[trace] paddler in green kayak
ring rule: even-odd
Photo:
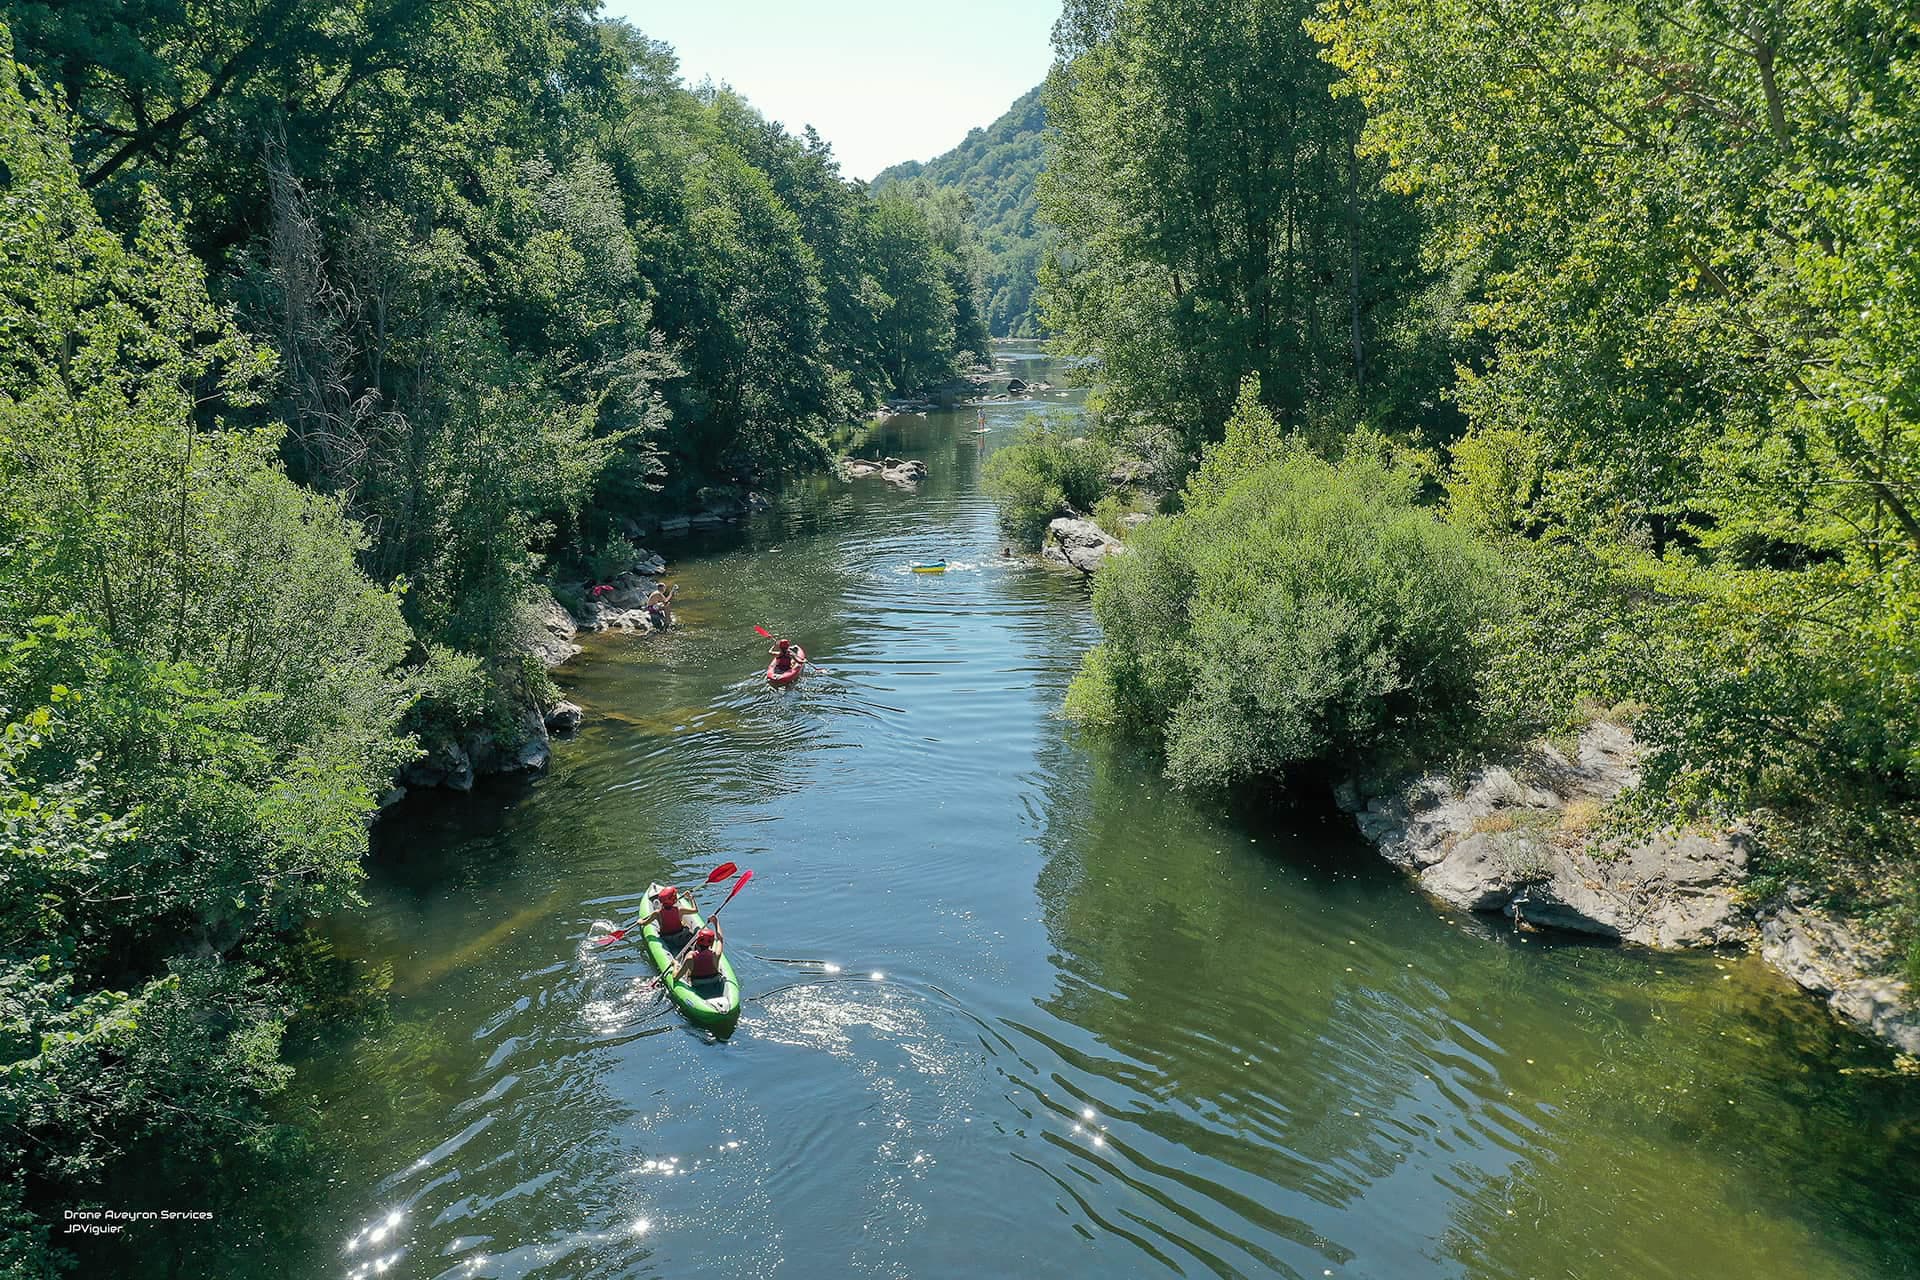
[[[696,931],[690,948],[680,959],[674,970],[672,981],[679,981],[683,976],[696,981],[717,977],[721,974],[720,959],[724,945],[716,926],[708,926]]]
[[[665,886],[657,894],[658,906],[655,911],[641,918],[630,928],[637,929],[643,928],[649,923],[658,922],[659,932],[664,939],[686,932],[686,926],[682,918],[683,909],[677,887]]]

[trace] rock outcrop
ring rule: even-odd
[[[1920,1054],[1920,1012],[1890,948],[1861,927],[1796,902],[1772,904],[1753,915],[1739,898],[1749,862],[1747,842],[1740,832],[1681,831],[1619,848],[1603,847],[1592,831],[1606,802],[1638,780],[1636,745],[1627,729],[1599,722],[1584,731],[1571,758],[1544,742],[1456,778],[1431,773],[1379,796],[1364,798],[1349,784],[1335,795],[1388,860],[1410,873],[1425,891],[1458,908],[1507,915],[1519,926],[1570,931],[1666,949],[1758,943],[1763,958],[1800,986],[1824,998],[1835,1014],[1909,1053]]]
[[[1760,914],[1761,954],[1769,963],[1805,989],[1823,998],[1835,1016],[1866,1028],[1907,1054],[1920,1056],[1920,1013],[1907,982],[1891,976],[1899,967],[1893,948],[1858,924],[1833,917],[1788,900],[1765,907]]]
[[[547,735],[547,716],[536,706],[529,706],[520,720],[520,747],[505,753],[497,772],[502,773],[539,773],[553,763],[553,739]]]
[[[574,642],[579,630],[578,624],[569,612],[550,594],[542,592],[534,607],[535,625],[528,627],[528,644],[530,649],[549,669],[562,665],[581,652],[580,646]]]
[[[1086,574],[1095,573],[1109,556],[1124,550],[1121,543],[1107,534],[1091,521],[1068,517],[1054,519],[1049,526],[1043,543],[1042,557],[1049,562],[1069,567]]]
[[[645,633],[655,630],[644,604],[657,585],[655,579],[666,572],[666,560],[658,554],[641,549],[633,567],[614,576],[611,581],[587,590],[587,601],[578,624],[579,630],[590,634],[611,630]]]
[[[550,735],[545,725],[544,713],[537,707],[527,707],[523,713],[514,736],[504,740],[481,737],[467,743],[467,752],[477,774],[492,775],[544,771],[551,759]]]
[[[586,608],[586,616],[579,626],[583,632],[596,633],[615,630],[630,633],[649,634],[654,628],[646,610],[636,602],[627,608],[607,602],[590,602]],[[642,594],[638,600],[643,601],[646,595]]]
[[[904,487],[914,487],[924,480],[927,474],[927,468],[923,461],[916,460],[894,461],[889,459],[889,465],[881,473],[882,478],[890,483]]]
[[[772,504],[768,496],[748,487],[761,482],[750,475],[737,475],[734,482],[705,487],[695,492],[689,508],[666,515],[644,515],[624,514],[619,517],[622,534],[635,543],[660,535],[680,535],[696,528],[709,528],[740,521],[751,513],[768,509]],[[640,555],[645,558],[649,553],[642,551]]]
[[[462,732],[449,739],[427,742],[424,755],[400,769],[395,786],[380,800],[382,809],[402,799],[410,788],[439,788],[461,792],[470,792],[479,776],[543,771],[551,760],[550,725],[558,726],[555,731],[570,732],[577,728],[583,713],[575,704],[562,702],[549,711],[531,705],[523,710],[512,734],[503,738],[483,729]]]
[[[661,521],[661,532],[682,532],[693,528],[708,529],[740,521],[750,510],[746,492],[737,485],[720,485],[701,488],[695,495],[695,505],[692,511]]]
[[[439,788],[462,792],[470,791],[479,775],[542,771],[550,761],[550,732],[571,732],[578,727],[582,713],[575,704],[563,702],[548,710],[531,706],[524,708],[514,732],[503,740],[483,730],[460,732],[446,739],[424,742],[424,755],[401,768],[392,787],[379,798],[382,810],[404,799],[410,789]],[[597,620],[582,626],[553,596],[543,593],[535,603],[525,637],[526,646],[549,668],[557,667],[582,652],[575,640],[580,631],[600,629]],[[588,608],[597,617],[602,611],[598,604]]]
[[[439,787],[463,792],[472,790],[475,773],[469,754],[460,743],[448,741],[433,744],[422,757],[406,765],[400,772],[398,780],[403,788]]]
[[[1485,764],[1458,780],[1430,774],[1387,796],[1371,799],[1357,815],[1360,827],[1389,860],[1414,874],[1423,888],[1442,900],[1467,910],[1503,913],[1520,923],[1667,947],[1722,946],[1750,937],[1752,927],[1735,900],[1746,871],[1747,847],[1738,834],[1683,832],[1603,853],[1593,848],[1587,831],[1607,800],[1638,779],[1631,736],[1616,725],[1596,724],[1583,733],[1574,759],[1541,742],[1502,762]]]
[[[504,739],[482,731],[467,736],[455,749],[462,751],[469,761],[471,770],[466,786],[456,786],[451,782],[442,784],[464,791],[471,787],[472,776],[542,771],[550,761],[550,740],[541,708],[529,706],[523,710],[512,734]]]
[[[843,475],[850,480],[875,476],[902,487],[910,488],[918,485],[927,475],[927,465],[919,460],[906,460],[888,457],[878,461],[852,458],[841,458],[839,464]]]
[[[577,704],[564,700],[546,710],[544,718],[545,726],[549,734],[557,736],[568,736],[578,731],[584,721],[584,710]]]

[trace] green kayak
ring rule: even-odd
[[[643,927],[642,935],[653,963],[661,974],[671,999],[691,1021],[723,1037],[737,1025],[740,1010],[739,986],[723,945],[719,963],[721,972],[717,977],[702,979],[684,977],[677,981],[667,979],[677,955],[703,923],[703,917],[695,910],[683,908],[682,917],[687,926],[686,932],[663,940],[656,922],[650,921]],[[663,886],[655,882],[647,891],[644,913],[650,914],[658,908],[657,894]]]

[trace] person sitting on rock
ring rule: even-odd
[[[792,642],[784,638],[776,641],[775,645],[769,651],[774,657],[773,670],[775,674],[784,674],[795,666]]]
[[[639,921],[636,927],[642,927],[651,922],[658,922],[660,936],[667,937],[684,932],[686,928],[677,887],[669,885],[661,888],[655,896],[658,907]]]
[[[696,932],[691,948],[681,962],[680,973],[695,981],[721,976],[720,959],[723,947],[716,927],[704,927]]]
[[[657,583],[654,589],[645,602],[645,606],[650,622],[656,630],[666,629],[671,620],[670,603],[678,586],[670,587],[663,591]]]

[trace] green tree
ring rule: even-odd
[[[1180,786],[1216,787],[1322,765],[1350,771],[1408,763],[1481,738],[1480,691],[1493,626],[1505,615],[1505,594],[1497,561],[1485,547],[1417,505],[1423,469],[1393,459],[1382,438],[1356,433],[1343,460],[1328,464],[1296,440],[1277,442],[1274,421],[1250,384],[1225,435],[1189,488],[1184,512],[1143,526],[1096,582],[1094,607],[1103,635],[1069,690],[1068,709],[1078,719],[1148,737],[1165,752],[1167,775]]]
[[[1470,314],[1490,342],[1489,360],[1462,379],[1457,393],[1474,429],[1454,459],[1453,510],[1522,540],[1515,557],[1532,566],[1539,607],[1519,613],[1508,691],[1535,715],[1561,713],[1582,698],[1645,703],[1639,734],[1652,750],[1642,798],[1661,818],[1752,819],[1768,856],[1886,903],[1920,864],[1920,737],[1903,707],[1920,679],[1912,622],[1920,605],[1920,405],[1914,395],[1920,288],[1908,264],[1920,193],[1914,177],[1920,35],[1893,6],[1808,0],[1666,6],[1364,2],[1330,5],[1318,32],[1370,114],[1366,144],[1431,213],[1436,258],[1490,262],[1484,302]],[[1574,648],[1578,661],[1543,661]]]
[[[985,464],[983,486],[1000,500],[1000,524],[1012,537],[1038,547],[1051,521],[1059,516],[1090,513],[1108,490],[1113,454],[1103,442],[1072,434],[1071,426],[1037,416],[1029,419],[1012,442],[993,454]]]
[[[1169,429],[1190,458],[1227,421],[1243,376],[1256,375],[1265,401],[1289,428],[1355,413],[1360,389],[1375,381],[1369,354],[1411,279],[1417,238],[1393,196],[1381,194],[1354,150],[1363,118],[1356,102],[1329,95],[1334,75],[1301,23],[1313,10],[1304,0],[1238,0],[1196,7],[1165,0],[1076,0],[1066,6],[1055,35],[1059,57],[1046,85],[1046,112],[1055,143],[1040,189],[1041,212],[1061,229],[1062,243],[1042,277],[1046,315],[1072,353],[1101,361],[1101,409],[1116,428]]]
[[[886,192],[874,201],[871,217],[874,276],[885,298],[878,331],[880,348],[894,387],[914,388],[949,375],[955,340],[955,294],[952,280],[942,262],[927,252],[933,235],[925,209],[902,193]]]
[[[68,153],[62,113],[38,90],[24,96],[0,29],[0,165],[9,187],[0,211],[0,501],[0,1129],[0,1182],[26,1186],[28,1204],[83,1195],[124,1161],[185,1175],[198,1152],[271,1148],[279,1139],[259,1105],[286,1082],[277,1048],[289,1000],[248,955],[276,932],[353,901],[375,797],[410,751],[395,729],[406,700],[399,666],[410,642],[395,593],[368,582],[355,563],[367,545],[336,499],[299,489],[276,462],[277,433],[228,425],[221,411],[253,401],[268,362],[208,298],[203,274],[162,203],[150,196],[130,244],[103,228]],[[37,1248],[29,1232],[0,1238],[9,1250]]]

